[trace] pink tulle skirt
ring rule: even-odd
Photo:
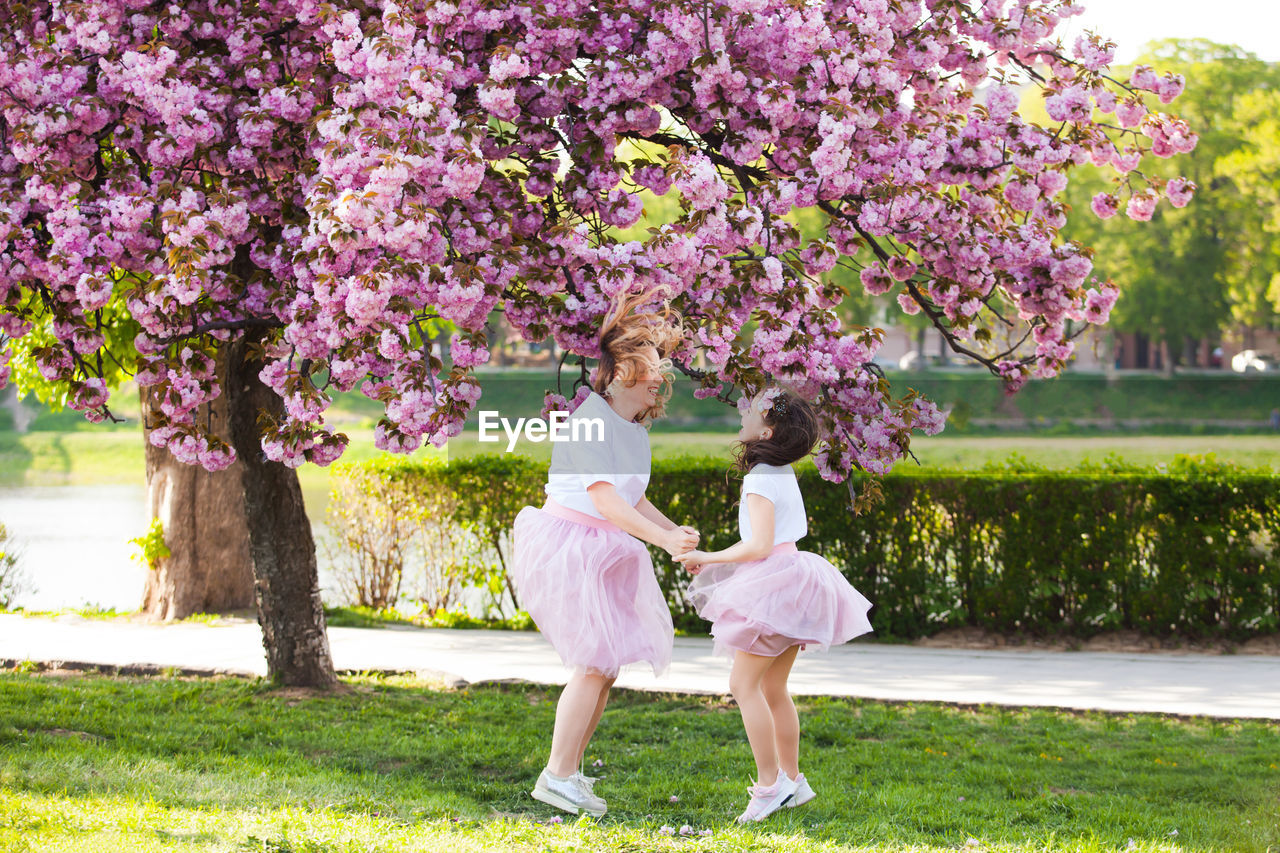
[[[669,609],[659,585],[646,546],[611,523],[549,502],[544,508],[524,507],[515,519],[510,573],[522,605],[567,666],[615,677],[623,665],[645,661],[660,675],[670,664],[674,633]]]
[[[797,550],[792,542],[777,546],[769,557],[752,562],[709,564],[693,579],[688,597],[703,618],[711,621],[716,652],[732,655],[735,650],[773,658],[794,645],[817,646],[821,651],[873,630],[866,615],[872,604],[847,581],[831,563],[816,554]]]

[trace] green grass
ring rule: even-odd
[[[143,437],[140,430],[90,430],[86,429],[66,432],[32,432],[20,435],[12,432],[0,432],[0,485],[55,485],[68,484],[85,485],[141,481],[145,470]]]
[[[1176,456],[1214,454],[1219,460],[1248,468],[1280,469],[1280,435],[1205,435],[1143,436],[966,438],[943,435],[933,437],[918,437],[912,440],[911,449],[923,466],[971,470],[1008,461],[1014,453],[1034,464],[1052,468],[1065,469],[1077,467],[1086,462],[1100,463],[1113,456],[1133,465],[1145,466],[1171,462]]]
[[[391,626],[413,626],[419,624],[411,617],[391,609],[380,610],[364,606],[324,607],[325,624],[330,627],[379,628]]]
[[[536,630],[532,619],[522,611],[515,616],[504,619],[490,619],[474,617],[464,610],[439,610],[429,615],[426,611],[415,614],[409,614],[390,608],[380,610],[364,606],[325,607],[326,626],[365,628],[410,627],[471,629],[528,631]]]
[[[1267,851],[1280,844],[1275,803],[1280,787],[1280,727],[1274,724],[881,703],[855,700],[801,699],[802,765],[820,794],[812,804],[746,829],[733,826],[752,765],[736,709],[717,698],[616,693],[588,754],[611,808],[607,817],[551,823],[555,813],[526,794],[544,760],[558,691],[530,686],[445,691],[397,677],[348,679],[345,696],[273,691],[258,681],[61,677],[10,673],[0,675],[0,849],[8,851],[438,851],[739,851],[936,851],[961,849],[970,838],[990,851]],[[667,837],[661,828],[687,825],[710,836]]]
[[[1280,469],[1280,435],[1198,435],[1043,437],[1031,436],[959,437],[946,433],[936,437],[915,437],[911,449],[924,466],[970,470],[1005,461],[1014,453],[1033,463],[1056,468],[1072,468],[1085,461],[1100,462],[1113,455],[1140,466],[1168,462],[1180,454],[1215,454],[1219,459],[1247,467]],[[144,447],[140,430],[84,430],[63,433],[34,432],[23,435],[0,431],[0,486],[144,483]],[[730,461],[734,435],[727,433],[689,432],[654,432],[650,438],[655,459],[683,454],[714,455]],[[329,485],[329,469],[308,465],[299,469],[300,482],[311,501],[321,508]],[[358,427],[348,427],[352,442],[342,461],[363,461],[382,455],[373,445],[371,433]],[[450,444],[447,454],[455,456],[502,452],[505,444],[480,444],[473,433],[465,433]],[[545,461],[550,459],[551,443],[519,443],[520,453]],[[417,451],[421,455],[447,453],[427,447]]]
[[[73,616],[85,620],[109,622],[120,621],[132,621],[139,617],[139,611],[125,611],[113,609],[104,609],[93,605],[82,608],[65,608],[57,610],[29,610],[18,608],[2,612],[16,613],[28,618],[52,619],[62,616]],[[224,622],[229,618],[255,619],[255,610],[247,609],[238,612],[206,613],[195,613],[181,619],[169,620],[173,624],[197,624],[216,625]],[[393,621],[390,616],[383,616],[382,623]],[[370,619],[368,624],[360,627],[372,627],[375,620]]]
[[[135,617],[137,612],[123,611],[110,608],[106,609],[91,605],[83,608],[68,608],[60,610],[49,610],[45,611],[20,609],[12,612],[19,612],[24,616],[30,618],[53,618],[66,615],[73,615],[86,620],[105,621],[114,621],[127,619]],[[213,618],[206,614],[198,614],[180,621],[191,621],[195,622],[208,621]]]
[[[1098,373],[1066,373],[1052,379],[1028,382],[1016,395],[1006,397],[1000,384],[983,371],[924,372],[892,372],[887,375],[897,394],[912,387],[946,408],[954,408],[957,416],[988,419],[1026,419],[1047,426],[1046,421],[1065,419],[1125,419],[1177,421],[1230,420],[1266,421],[1272,409],[1280,406],[1280,379],[1272,376],[1222,374],[1181,374],[1170,378],[1152,373],[1127,373],[1110,379]]]
[[[1260,375],[1243,376],[1229,373],[1164,376],[1154,373],[1127,373],[1109,379],[1101,373],[1067,373],[1053,379],[1031,381],[1015,396],[1005,396],[1001,383],[984,370],[885,372],[896,395],[913,388],[946,408],[955,408],[955,427],[972,428],[960,423],[967,419],[1027,420],[1037,429],[1052,428],[1051,422],[1068,419],[1102,419],[1190,422],[1209,420],[1266,421],[1272,408],[1280,407],[1280,378]],[[556,390],[555,370],[540,369],[496,371],[483,369],[477,372],[483,390],[478,408],[498,411],[509,417],[537,415],[545,390]],[[680,377],[668,407],[669,421],[656,429],[687,429],[685,422],[695,419],[737,419],[736,410],[716,400],[693,400],[690,381]],[[332,411],[338,419],[372,422],[383,415],[381,406],[356,392],[335,395]],[[560,389],[570,396],[576,373],[566,368]]]

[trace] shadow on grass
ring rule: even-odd
[[[723,841],[739,837],[756,849],[793,850],[815,842],[882,849],[957,848],[971,838],[1017,850],[1122,850],[1130,838],[1192,850],[1263,850],[1280,840],[1272,808],[1279,783],[1280,727],[1263,724],[880,703],[819,698],[800,700],[803,768],[820,796],[802,809],[784,810],[756,828],[736,828],[731,821],[745,803],[752,765],[736,708],[715,697],[662,696],[618,690],[587,755],[588,772],[601,777],[596,789],[610,801],[609,815],[572,828],[597,849],[637,850],[663,840],[662,827],[690,827],[684,850],[700,850],[699,830]],[[366,826],[374,837],[389,827],[489,836],[571,830],[543,825],[557,816],[526,793],[545,760],[559,690],[520,685],[447,692],[399,678],[353,679],[346,695],[306,695],[240,679],[140,679],[0,675],[0,781],[23,795],[124,799],[172,808],[236,812],[291,809]],[[241,849],[320,850],[288,839],[259,831]]]

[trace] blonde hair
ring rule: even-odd
[[[616,380],[629,387],[636,384],[642,363],[640,351],[653,346],[658,352],[662,384],[655,404],[639,414],[638,421],[646,423],[665,415],[665,406],[672,393],[671,355],[683,340],[681,315],[669,306],[665,299],[668,288],[656,287],[649,290],[618,295],[602,321],[600,340],[600,359],[592,389],[605,396],[609,385]],[[652,302],[657,306],[640,310]]]

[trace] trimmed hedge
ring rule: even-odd
[[[1243,639],[1280,630],[1280,497],[1275,476],[1200,459],[1180,458],[1171,465],[1140,469],[1113,465],[1057,472],[1014,464],[972,472],[914,469],[883,478],[883,500],[856,518],[850,512],[848,487],[823,481],[811,464],[797,466],[809,516],[809,533],[800,546],[828,558],[875,604],[871,619],[880,637],[917,638],[951,627],[978,626],[997,631],[1087,637],[1103,630],[1132,629],[1146,634]],[[449,506],[454,522],[505,557],[511,523],[522,506],[541,503],[545,464],[506,455],[474,457],[436,464],[406,460],[339,466],[336,477],[374,475],[412,494],[419,505]],[[699,528],[706,548],[722,548],[735,541],[739,479],[727,476],[720,460],[689,457],[655,460],[647,497],[674,520]],[[652,548],[658,576],[678,628],[706,628],[683,598],[688,576],[662,552]]]

